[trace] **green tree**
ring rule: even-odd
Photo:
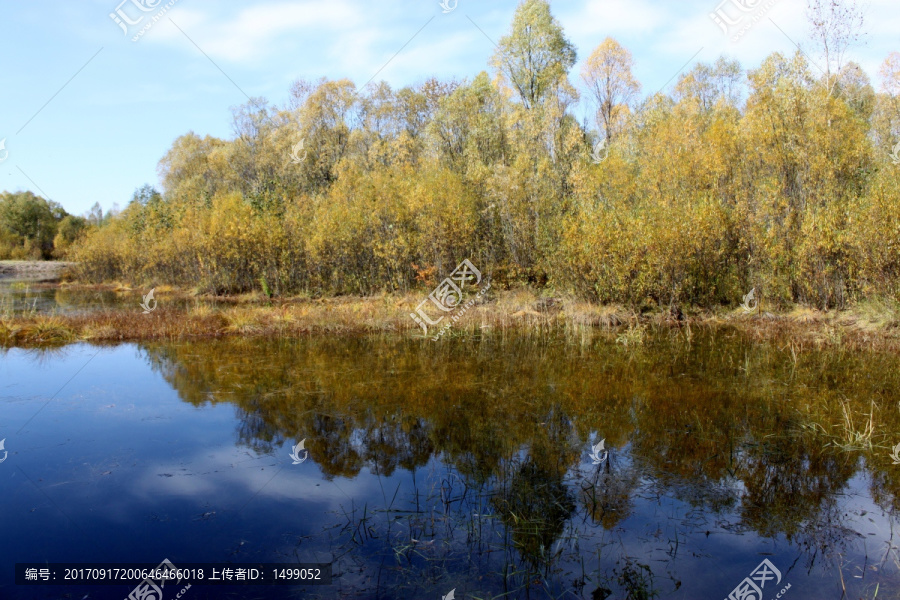
[[[17,255],[21,258],[43,259],[52,258],[53,240],[56,235],[58,222],[68,214],[58,204],[27,191],[15,193],[3,192],[0,196],[0,228],[6,234],[4,238],[7,244],[6,252],[8,256]],[[14,248],[9,247],[10,242],[20,250],[14,253]]]
[[[162,200],[162,196],[152,185],[146,184],[135,191],[130,202],[145,206],[157,203]]]
[[[88,223],[86,218],[73,215],[68,215],[59,221],[57,228],[57,233],[53,240],[53,256],[56,258],[65,258],[71,248],[82,236],[88,227]]]
[[[491,59],[491,63],[498,73],[503,83],[515,90],[523,104],[530,109],[542,104],[556,87],[560,79],[565,77],[576,61],[576,51],[570,41],[565,38],[561,25],[551,14],[549,3],[545,0],[524,0],[517,8],[509,34],[501,38],[497,49]]]

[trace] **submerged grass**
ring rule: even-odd
[[[872,438],[875,431],[874,417],[876,408],[874,402],[872,402],[868,416],[861,419],[854,417],[854,410],[849,400],[845,399],[841,399],[841,405],[843,422],[842,439],[838,445],[841,449],[849,451],[854,450],[871,450],[873,445]]]

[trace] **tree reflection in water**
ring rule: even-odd
[[[752,344],[731,333],[697,335],[689,344],[662,331],[641,349],[627,352],[604,336],[579,345],[532,336],[435,343],[386,338],[224,341],[147,345],[146,357],[188,403],[232,403],[238,411],[238,442],[261,454],[280,452],[285,443],[302,439],[326,480],[374,478],[381,492],[351,500],[325,523],[320,537],[304,542],[328,548],[357,595],[414,596],[423,590],[465,588],[470,596],[626,598],[666,597],[692,589],[726,596],[747,570],[735,561],[752,561],[758,548],[772,548],[764,539],[783,540],[787,572],[798,557],[834,590],[840,579],[833,566],[861,551],[840,499],[849,491],[861,494],[859,474],[869,475],[872,499],[893,515],[900,489],[896,468],[876,452],[841,450],[833,443],[841,421],[826,399],[839,393],[854,403],[887,398],[899,387],[895,359],[889,356],[807,353],[803,362],[790,361],[776,344]],[[732,578],[705,584],[696,575],[699,558],[712,561]],[[596,467],[586,456],[592,441],[605,438],[610,458]],[[879,433],[900,431],[898,410],[879,412]],[[735,533],[752,533],[760,539],[746,555],[733,550]],[[879,576],[896,584],[896,563],[885,561]],[[354,575],[354,567],[377,570],[377,575]]]

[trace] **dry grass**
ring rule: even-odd
[[[643,325],[630,325],[628,329],[619,334],[616,338],[616,343],[622,345],[626,348],[633,348],[643,346],[646,340],[647,334],[647,328]]]
[[[90,324],[84,325],[80,332],[80,339],[87,341],[99,341],[116,339],[118,336],[118,332],[109,324]]]
[[[795,322],[801,324],[807,324],[820,323],[829,320],[829,314],[816,309],[807,307],[796,306],[785,316]]]
[[[841,441],[836,444],[845,451],[862,450],[872,450],[872,438],[875,431],[874,417],[876,408],[875,403],[871,403],[869,414],[864,416],[865,418],[855,420],[849,400],[841,399],[842,417],[842,428]]]
[[[900,305],[890,301],[872,301],[844,311],[821,311],[810,307],[796,306],[777,314],[767,313],[746,315],[740,310],[728,309],[705,314],[695,318],[691,321],[713,327],[728,327],[741,331],[756,341],[783,340],[787,339],[800,348],[805,345],[853,350],[874,349],[900,351]]]
[[[225,311],[223,315],[228,324],[223,331],[226,333],[238,334],[248,336],[257,335],[266,330],[263,321],[266,315],[261,312],[243,308],[237,308]]]
[[[61,317],[52,316],[46,317],[40,316],[20,325],[14,323],[6,328],[11,331],[15,329],[14,339],[23,338],[36,345],[45,345],[49,346],[65,344],[76,340],[78,335],[70,323]]]
[[[850,316],[844,319],[861,330],[868,331],[879,331],[900,328],[900,302],[891,299],[877,298],[856,304]]]
[[[211,304],[204,302],[198,302],[188,309],[188,317],[202,319],[212,316],[216,313],[216,308]]]
[[[635,320],[638,316],[633,312],[619,305],[600,305],[572,300],[563,301],[563,312],[567,320],[577,326],[615,328]]]
[[[137,300],[132,307],[72,315],[50,316],[38,313],[0,314],[0,347],[64,344],[76,340],[107,341],[196,338],[226,336],[253,336],[286,337],[321,334],[353,335],[371,333],[399,333],[422,336],[422,332],[409,315],[423,299],[426,293],[361,297],[268,299],[258,294],[226,297],[195,296],[187,292],[162,292],[157,310],[145,315],[137,307],[142,289],[131,292]],[[584,336],[599,328],[613,331],[626,347],[640,346],[647,325],[679,328],[731,328],[757,341],[790,339],[796,347],[821,346],[852,349],[875,348],[900,349],[899,309],[894,303],[869,304],[854,312],[824,312],[799,307],[783,314],[746,315],[729,309],[674,318],[671,309],[643,315],[619,305],[602,306],[569,298],[546,298],[528,289],[491,292],[467,310],[444,337],[484,335],[511,330],[542,336],[558,329]],[[428,336],[435,335],[441,326],[429,328]]]

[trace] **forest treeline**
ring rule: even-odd
[[[61,205],[51,200],[47,200],[28,191],[14,193],[6,192],[0,193],[0,260],[39,260],[55,258],[63,258],[91,223],[99,226],[100,220],[92,216],[86,217],[71,215],[65,211]],[[93,210],[100,210],[97,204]]]
[[[490,70],[465,81],[430,81],[396,90],[383,82],[358,90],[350,80],[296,81],[284,107],[257,98],[234,110],[234,139],[227,140],[188,133],[178,138],[159,164],[162,191],[144,187],[122,213],[86,233],[73,252],[85,280],[179,285],[219,294],[261,290],[274,294],[365,294],[427,289],[467,258],[499,286],[524,283],[601,302],[714,305],[734,303],[754,287],[772,302],[841,307],[854,300],[874,296],[900,297],[900,158],[893,148],[900,140],[900,52],[887,57],[875,83],[853,62],[812,64],[804,53],[774,53],[750,71],[726,58],[693,66],[664,91],[643,96],[630,52],[610,37],[598,45],[575,73],[576,52],[545,0],[524,0],[491,59]],[[582,124],[574,114],[578,101],[588,102],[596,118]]]

